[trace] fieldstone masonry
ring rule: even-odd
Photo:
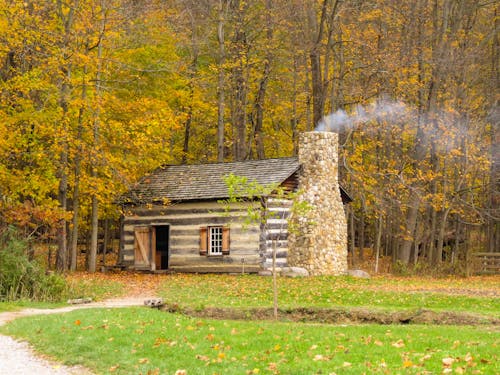
[[[301,193],[298,199],[308,202],[310,207],[307,213],[301,217],[294,215],[290,218],[292,226],[295,230],[289,235],[287,262],[289,266],[301,267],[307,269],[310,275],[337,275],[344,274],[347,269],[347,222],[341,198],[338,180],[338,134],[330,132],[307,132],[301,135],[298,158],[302,169],[299,178],[299,188]]]

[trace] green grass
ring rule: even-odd
[[[489,327],[355,325],[351,326],[265,322],[217,321],[191,318],[144,308],[123,309],[96,309],[75,311],[67,314],[21,318],[0,329],[2,333],[29,340],[37,350],[70,364],[82,364],[101,374],[173,374],[179,369],[185,369],[188,374],[346,374],[383,373],[396,374],[439,373],[448,368],[457,373],[474,373],[493,374],[499,372],[498,357],[499,334]]]
[[[378,278],[367,280],[348,277],[313,277],[309,278],[278,278],[280,308],[315,307],[366,307],[374,309],[394,311],[400,310],[429,309],[440,311],[463,311],[499,316],[500,308],[500,299],[481,296],[454,294],[450,287],[467,288],[473,295],[476,287],[480,291],[480,285],[473,282],[468,285],[463,280],[423,279],[421,281],[390,278],[386,279]],[[247,307],[268,307],[272,305],[272,287],[270,278],[247,275],[239,276],[217,275],[176,275],[165,279],[158,291],[167,303],[198,309],[209,306],[242,308]],[[495,290],[495,280],[489,286]],[[497,291],[500,284],[496,283]],[[443,291],[443,287],[449,288]]]

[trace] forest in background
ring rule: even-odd
[[[321,127],[340,133],[341,183],[354,199],[348,209],[350,248],[354,261],[363,260],[365,248],[371,248],[403,267],[410,265],[459,271],[475,251],[499,251],[499,64],[498,3],[489,0],[0,0],[0,231],[14,225],[31,243],[44,240],[57,246],[56,269],[75,270],[78,244],[88,240],[88,271],[95,272],[98,242],[106,224],[120,216],[114,200],[146,172],[164,164],[215,162],[289,156],[296,152],[298,133]]]

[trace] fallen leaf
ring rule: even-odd
[[[473,356],[468,352],[465,356],[464,360],[469,363],[470,362],[474,361],[473,360]]]
[[[378,346],[383,346],[383,343],[381,341],[377,340],[376,341],[375,339],[374,344]]]
[[[412,361],[410,360],[405,360],[403,363],[403,367],[405,368],[412,367],[413,365]]]
[[[401,339],[396,342],[392,343],[391,345],[396,348],[401,348],[405,346],[404,341]]]
[[[349,367],[353,365],[349,362],[344,362],[343,365],[343,367]]]
[[[183,369],[178,369],[175,373],[175,375],[187,375],[187,371]]]
[[[452,365],[455,360],[453,359],[455,358],[447,357],[445,358],[443,358],[442,361],[443,366],[448,367]]]
[[[420,362],[422,362],[431,358],[431,355],[429,354],[424,355],[421,359],[420,357]]]
[[[148,363],[149,363],[149,359],[147,358],[141,358],[140,360],[139,358],[139,363],[143,364]]]

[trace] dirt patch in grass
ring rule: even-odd
[[[422,324],[445,325],[489,325],[496,326],[500,325],[500,319],[481,315],[463,312],[440,312],[424,309],[413,311],[403,311],[393,312],[375,311],[363,308],[342,309],[338,308],[297,308],[293,309],[280,309],[278,314],[279,320],[284,321],[338,324],[358,324],[362,323],[373,324]],[[212,307],[200,309],[182,308],[176,305],[165,305],[161,309],[168,312],[176,312],[199,318],[233,320],[274,320],[273,308],[251,308],[247,309],[225,308],[216,308]]]

